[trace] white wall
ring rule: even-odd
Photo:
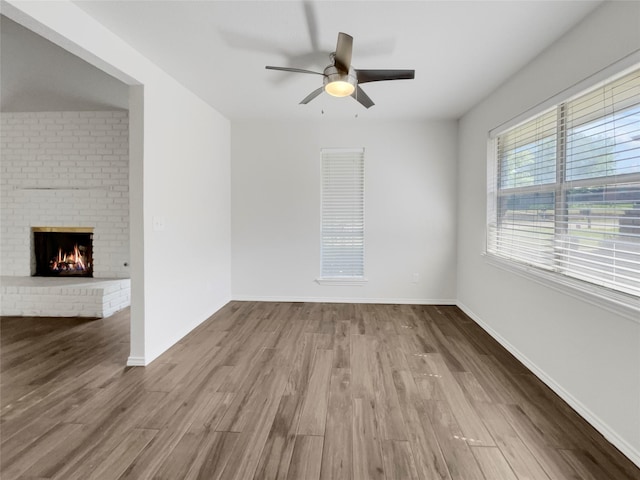
[[[93,276],[97,278],[129,278],[129,188],[128,115],[126,111],[106,111],[58,112],[1,112],[0,165],[2,170],[0,196],[2,208],[0,214],[0,271],[6,276],[31,276],[35,271],[35,258],[32,251],[33,239],[32,226],[94,227],[93,246]]]
[[[318,300],[426,303],[455,303],[456,123],[452,121],[416,122],[366,122],[359,120],[337,122],[323,119],[310,122],[294,122],[234,121],[232,125],[232,291],[234,299],[257,299]],[[363,286],[320,286],[314,280],[319,276],[320,194],[320,150],[324,147],[365,147],[365,275],[369,282]],[[414,273],[421,275],[418,283],[412,283]]]
[[[217,112],[71,2],[26,2],[10,0],[2,3],[3,14],[86,60],[133,87],[130,92],[130,144],[132,322],[130,364],[147,364],[230,300],[230,137],[229,122]],[[163,220],[164,230],[153,230],[153,219]]]
[[[147,361],[156,357],[230,300],[230,126],[227,120],[188,91],[168,81],[145,83],[144,201],[145,311],[145,340]],[[153,221],[162,221],[164,230],[157,231]]]
[[[458,304],[497,337],[631,459],[640,465],[640,321],[620,316],[599,306],[590,304],[488,264],[481,255],[484,247],[485,229],[487,132],[491,129],[582,80],[640,48],[640,2],[613,2],[606,3],[460,120],[459,128],[458,227]]]

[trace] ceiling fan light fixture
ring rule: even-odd
[[[350,96],[355,90],[357,82],[357,77],[350,72],[348,73],[341,72],[335,67],[332,66],[325,69],[324,88],[327,93],[335,97],[343,97]]]
[[[325,91],[329,94],[335,97],[344,97],[349,96],[355,91],[355,86],[347,81],[340,80],[336,80],[325,85]]]

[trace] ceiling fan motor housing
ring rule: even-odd
[[[353,67],[350,67],[348,73],[340,70],[334,65],[330,65],[324,69],[324,77],[323,82],[325,91],[333,96],[340,97],[350,96],[354,91],[357,85],[357,75]]]

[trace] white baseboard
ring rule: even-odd
[[[147,364],[144,357],[133,356],[129,356],[126,365],[129,366],[146,366]]]
[[[400,304],[423,305],[457,305],[457,299],[425,299],[403,298],[370,298],[348,297],[303,297],[281,296],[264,296],[242,295],[232,295],[232,301],[250,301],[273,302],[298,302],[321,303],[354,303],[377,304]]]
[[[521,352],[462,303],[458,301],[457,306],[468,316],[487,332],[492,337],[521,362],[537,377],[557,394],[610,442],[635,464],[640,468],[640,452],[622,438],[600,418],[570,393],[567,391],[543,370],[530,360]]]

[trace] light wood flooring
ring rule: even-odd
[[[552,479],[640,480],[640,471],[456,307],[387,305],[232,302],[146,368],[124,368],[128,352],[129,325],[128,310],[99,321],[3,317],[1,325],[1,479],[15,479],[268,479],[312,480],[365,479],[545,480]]]

